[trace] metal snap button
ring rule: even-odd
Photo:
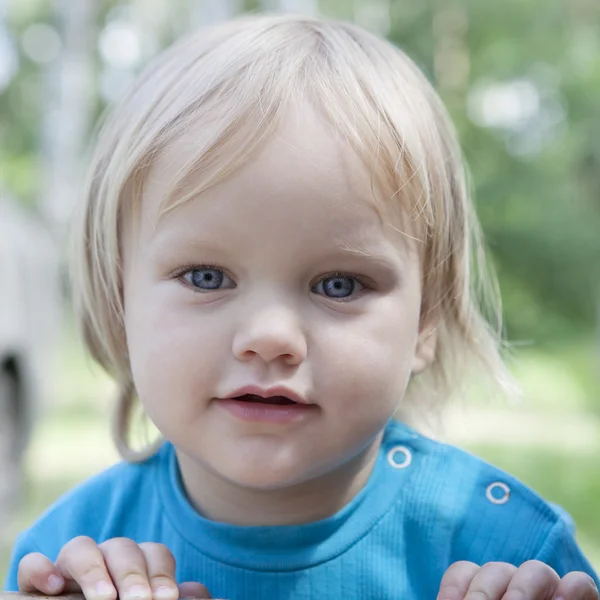
[[[399,445],[392,448],[388,451],[387,458],[390,465],[394,468],[398,469],[402,469],[407,467],[411,464],[412,460],[412,454],[410,450],[404,446]],[[399,454],[403,455],[402,456],[402,461],[398,462],[395,457]]]
[[[486,496],[489,501],[494,504],[500,505],[505,504],[509,500],[511,491],[508,485],[502,482],[494,482],[487,487],[486,492]],[[498,491],[497,490],[501,491],[502,495],[493,494]]]

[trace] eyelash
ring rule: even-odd
[[[199,288],[195,287],[184,279],[184,275],[195,270],[209,269],[221,271],[224,273],[233,281],[233,277],[228,274],[226,270],[219,266],[211,264],[188,264],[179,268],[170,274],[170,278],[178,280],[181,283],[188,288],[197,293],[208,293]]]
[[[373,290],[373,283],[370,284],[365,276],[353,273],[336,271],[338,272],[333,272],[320,276],[314,284],[311,284],[311,290],[319,283],[331,278],[347,278],[356,280],[364,289],[369,290]],[[352,295],[347,297],[335,298],[324,296],[326,299],[333,300],[336,302],[349,302],[353,300],[365,290],[359,290],[359,291]]]
[[[212,264],[205,264],[201,265],[195,264],[189,264],[181,267],[172,273],[171,277],[178,280],[184,285],[197,293],[208,293],[192,285],[183,279],[183,276],[191,271],[203,269],[212,269],[222,271],[231,279],[233,279],[223,268]],[[373,290],[373,284],[368,281],[366,277],[359,274],[346,272],[337,271],[325,274],[321,276],[310,286],[311,290],[319,283],[330,278],[350,278],[356,280],[364,289]],[[335,299],[330,297],[324,297],[337,302],[350,302],[356,295],[343,298],[339,298]]]
[[[215,265],[209,264],[189,264],[179,268],[171,273],[170,277],[174,279],[180,279],[183,275],[187,273],[195,270],[206,269],[210,269],[219,270],[225,272],[223,268]]]

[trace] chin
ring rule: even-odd
[[[224,470],[219,469],[223,478],[227,479],[232,483],[238,486],[259,491],[269,491],[278,490],[291,487],[309,480],[311,476],[297,465],[275,465],[262,463],[259,467],[256,462],[251,465],[245,463],[242,465],[230,466]]]

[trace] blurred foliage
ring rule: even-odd
[[[591,332],[597,317],[600,288],[600,112],[598,108],[600,86],[600,3],[582,0],[509,0],[498,4],[471,0],[449,2],[431,1],[417,3],[395,2],[391,38],[419,62],[436,84],[436,52],[452,51],[452,45],[465,53],[469,71],[463,85],[441,90],[457,127],[470,169],[478,210],[497,267],[503,293],[509,338],[550,342]],[[502,124],[485,126],[473,119],[477,101],[487,90],[489,102],[491,92],[504,93],[503,102],[495,110],[512,109],[514,121]],[[445,18],[450,43],[440,48]],[[442,25],[434,28],[437,10]]]
[[[509,338],[545,344],[589,334],[596,329],[600,302],[600,122],[600,4],[595,0],[505,0],[499,3],[474,0],[390,0],[390,38],[412,56],[439,89],[455,121],[471,171],[476,201],[501,282]],[[34,205],[43,185],[39,156],[40,136],[48,64],[37,64],[26,56],[19,41],[30,23],[48,23],[60,29],[50,0],[10,1],[6,24],[19,52],[19,70],[0,97],[0,183],[25,203]],[[186,27],[185,0],[172,2],[173,26],[156,32],[159,47],[175,37],[177,27]],[[320,0],[322,13],[347,19],[356,14],[357,0]],[[125,1],[107,0],[98,3],[96,30],[98,36]],[[96,85],[104,67],[97,51],[92,60]],[[96,93],[95,114],[99,114],[106,102]],[[246,10],[259,9],[259,0],[245,0]],[[381,3],[363,1],[363,8]]]

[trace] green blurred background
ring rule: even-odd
[[[61,242],[69,209],[77,193],[79,177],[94,122],[107,103],[116,100],[147,59],[183,32],[243,10],[279,9],[312,12],[349,19],[388,36],[414,58],[440,91],[455,121],[471,171],[476,202],[501,283],[508,337],[514,344],[514,370],[525,391],[523,402],[511,407],[479,397],[449,412],[441,436],[473,451],[518,476],[551,501],[560,503],[575,517],[579,539],[596,568],[600,568],[600,198],[600,1],[588,0],[322,0],[277,2],[186,0],[2,0],[0,10],[0,187],[45,221]],[[112,384],[87,361],[74,334],[67,305],[55,362],[51,402],[36,426],[26,462],[26,498],[16,518],[4,528],[4,548],[0,554],[0,577],[4,576],[11,537],[40,513],[51,501],[82,478],[116,460],[108,434],[107,418]]]

